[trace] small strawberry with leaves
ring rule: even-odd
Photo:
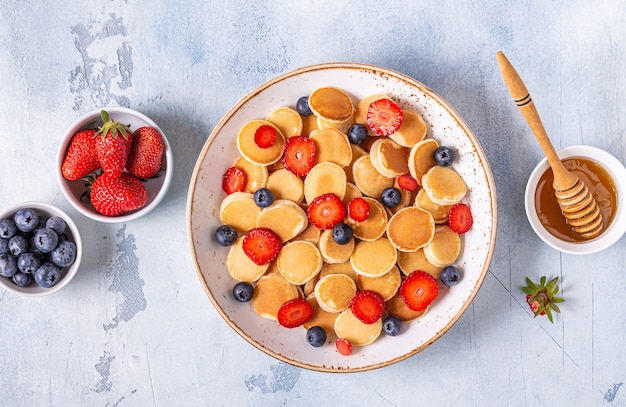
[[[560,313],[560,309],[557,304],[566,301],[562,298],[557,296],[559,291],[558,281],[558,277],[555,277],[546,284],[547,278],[546,276],[542,276],[538,284],[532,281],[527,276],[526,281],[526,286],[520,289],[526,294],[526,301],[528,304],[535,317],[546,314],[550,322],[553,322],[553,312]]]
[[[109,118],[109,114],[104,110],[101,110],[101,117],[103,121],[103,125],[99,128],[95,134],[96,140],[96,151],[99,162],[104,172],[114,177],[119,177],[125,168],[130,150],[132,139],[132,133],[129,126],[120,123]]]

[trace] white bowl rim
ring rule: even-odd
[[[535,233],[547,244],[557,250],[569,254],[582,255],[595,253],[606,249],[618,241],[626,232],[626,210],[618,203],[614,217],[607,230],[597,238],[582,242],[567,242],[559,239],[547,231],[541,223],[537,215],[534,204],[534,192],[540,177],[549,167],[546,157],[540,161],[532,172],[528,180],[525,191],[525,208],[528,220]],[[597,147],[582,145],[576,145],[563,148],[557,152],[558,158],[581,157],[588,158],[600,164],[611,176],[618,191],[618,201],[623,202],[623,195],[626,190],[626,169],[620,161],[608,152]]]
[[[58,292],[68,284],[74,277],[80,267],[82,256],[82,239],[78,228],[71,217],[67,213],[61,209],[48,203],[36,201],[26,201],[4,208],[0,214],[0,219],[4,219],[7,215],[14,214],[18,209],[29,208],[44,211],[63,217],[72,234],[73,240],[76,246],[77,252],[75,262],[69,267],[65,276],[54,286],[50,288],[45,288],[41,287],[41,291],[31,291],[32,285],[27,287],[21,287],[11,283],[6,283],[5,278],[0,278],[0,286],[9,291],[25,297],[43,297]]]
[[[170,144],[164,132],[154,121],[144,114],[133,109],[117,106],[112,106],[90,111],[83,115],[76,120],[65,133],[65,137],[58,147],[57,155],[56,176],[59,184],[64,195],[71,205],[82,214],[97,221],[105,223],[121,223],[131,221],[139,218],[147,214],[155,208],[162,200],[167,193],[173,177],[173,156]],[[165,150],[164,154],[166,162],[166,168],[163,183],[157,194],[152,201],[142,208],[127,214],[115,217],[105,216],[76,203],[74,198],[67,186],[67,180],[64,179],[61,172],[61,167],[69,142],[70,136],[83,128],[90,118],[96,119],[99,118],[102,110],[108,111],[109,115],[123,113],[135,116],[160,132],[165,146]]]

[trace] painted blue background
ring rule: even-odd
[[[626,3],[620,0],[518,1],[321,1],[313,2],[271,1],[43,1],[11,0],[0,4],[0,207],[32,199],[56,204],[75,217],[86,244],[83,266],[74,281],[59,294],[34,300],[0,292],[0,406],[66,405],[146,406],[382,405],[554,406],[626,406],[626,375],[625,238],[603,253],[584,256],[563,255],[544,245],[533,233],[523,211],[524,182],[543,154],[501,82],[494,54],[502,49],[524,78],[556,148],[585,143],[607,150],[624,163],[626,159],[626,80]],[[333,375],[302,370],[273,359],[247,344],[220,318],[202,290],[191,261],[186,234],[185,209],[189,179],[202,145],[221,116],[249,91],[278,74],[307,65],[332,61],[352,61],[381,65],[414,77],[449,101],[473,129],[490,161],[499,197],[498,241],[489,274],[470,309],[446,335],[421,353],[394,365],[370,372]],[[63,133],[82,113],[114,104],[130,107],[151,116],[167,134],[175,156],[174,183],[162,204],[147,217],[122,225],[93,224],[69,206],[55,183],[55,153]],[[566,301],[554,323],[532,317],[519,290],[525,276],[560,276]]]

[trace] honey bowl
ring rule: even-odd
[[[525,210],[531,226],[537,235],[548,245],[561,252],[573,254],[589,254],[601,251],[611,246],[621,238],[626,231],[626,213],[624,209],[626,186],[626,168],[619,160],[604,150],[589,146],[578,145],[565,148],[556,152],[567,168],[578,175],[588,187],[600,208],[604,225],[602,233],[596,238],[587,240],[573,232],[560,211],[552,186],[552,173],[548,162],[545,158],[535,167],[528,180],[525,192]]]

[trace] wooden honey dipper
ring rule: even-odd
[[[558,203],[561,210],[572,230],[583,238],[590,239],[598,236],[603,231],[603,221],[599,206],[586,186],[577,175],[567,170],[559,158],[548,137],[533,101],[526,87],[514,68],[503,53],[499,51],[496,56],[503,79],[511,95],[534,134],[546,156],[554,176],[553,186]]]

